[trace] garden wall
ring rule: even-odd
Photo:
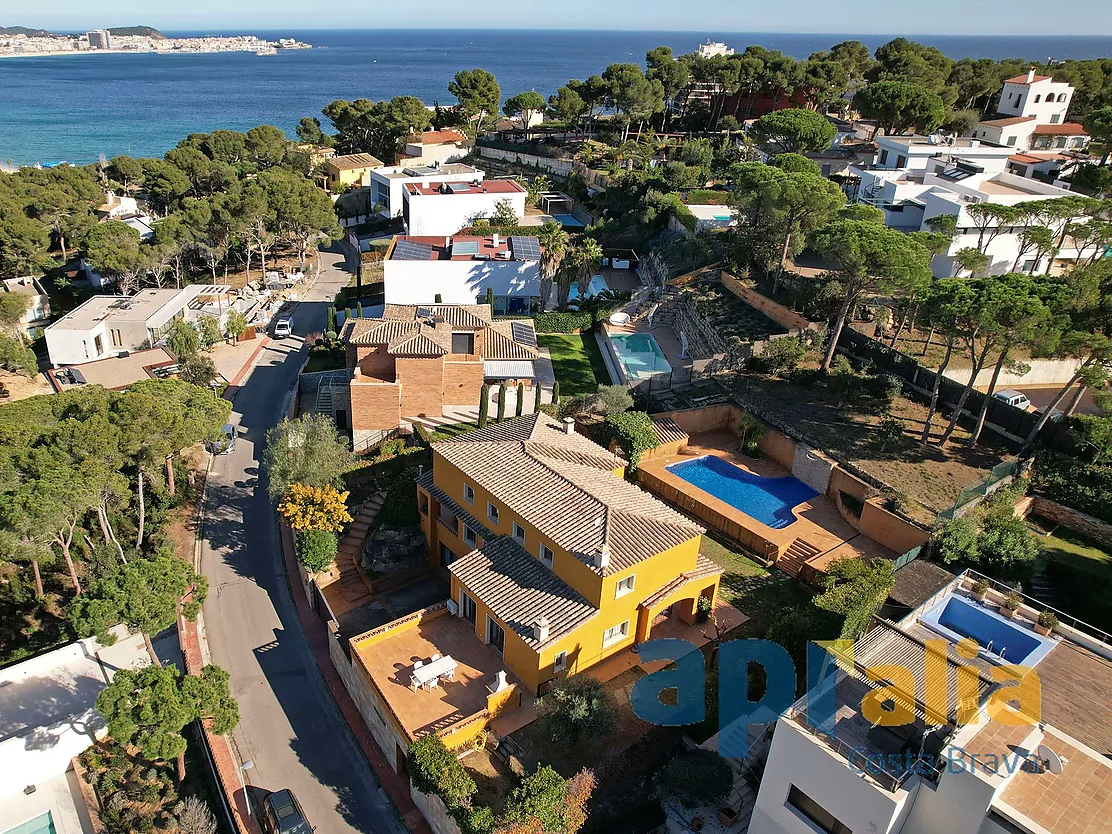
[[[1017,513],[1023,517],[1033,514],[1070,529],[1098,543],[1112,543],[1112,525],[1077,510],[1067,507],[1049,499],[1037,495],[1025,497],[1016,505]]]
[[[725,271],[721,271],[721,282],[723,286],[736,296],[774,321],[790,331],[819,330],[820,325],[807,319],[803,316],[766,297],[747,286],[736,277]]]
[[[411,786],[411,796],[414,803],[425,819],[435,834],[461,834],[461,830],[458,824],[451,815],[446,805],[439,796],[424,794]]]
[[[474,147],[480,157],[495,160],[512,163],[516,163],[533,168],[539,169],[563,178],[568,178],[572,172],[574,164],[572,160],[548,157],[520,151],[514,151],[478,144]]]
[[[858,527],[862,534],[899,554],[903,554],[929,541],[929,532],[890,512],[874,501],[865,501]]]
[[[1077,359],[1031,359],[1024,362],[1031,367],[1025,374],[1017,374],[1005,370],[1001,372],[997,385],[997,389],[1013,386],[1061,386],[1071,379],[1081,363]],[[964,385],[968,382],[972,368],[948,369],[944,376]],[[983,369],[977,376],[975,386],[988,388],[994,369],[989,367]]]

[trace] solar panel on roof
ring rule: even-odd
[[[518,343],[534,347],[538,345],[535,333],[533,328],[521,322],[511,321],[511,332],[513,340]]]
[[[452,255],[474,255],[479,253],[479,245],[478,241],[453,241],[452,250]]]
[[[406,240],[401,240],[396,243],[392,257],[395,260],[430,260],[432,256],[432,250],[430,246],[412,241]]]
[[[540,244],[536,237],[512,236],[510,238],[511,247],[515,258],[519,260],[540,260],[541,256]]]

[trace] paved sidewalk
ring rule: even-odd
[[[409,831],[415,834],[432,834],[431,828],[412,801],[409,783],[405,777],[395,772],[386,760],[334,667],[328,649],[328,637],[325,626],[318,616],[310,607],[302,584],[296,578],[299,574],[295,556],[292,533],[286,525],[281,524],[281,543],[287,578],[303,630],[323,678],[358,743]]]

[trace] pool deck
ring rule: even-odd
[[[741,543],[792,575],[798,576],[805,566],[823,574],[830,563],[843,558],[880,558],[894,560],[897,554],[861,534],[841,517],[833,500],[821,494],[792,508],[797,521],[779,529],[772,528],[668,471],[668,465],[705,455],[717,456],[750,473],[764,477],[788,477],[791,473],[768,458],[755,459],[739,453],[737,435],[721,429],[711,432],[692,436],[687,447],[678,454],[649,459],[641,464],[640,471],[646,475],[647,487],[652,490],[654,480],[662,484],[666,493],[674,491],[683,496],[681,507],[709,524],[710,519],[698,514],[697,505],[702,505],[717,516],[738,527],[745,535]]]
[[[669,364],[673,370],[684,369],[689,372],[693,365],[691,357],[681,358],[682,348],[677,334],[668,326],[660,325],[650,328],[647,321],[643,319],[624,326],[618,326],[608,323],[604,325],[606,333],[618,335],[627,334],[648,334],[653,336]],[[690,373],[685,375],[685,381],[690,380]],[[644,378],[630,380],[634,382],[643,381]]]

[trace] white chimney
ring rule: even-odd
[[[609,566],[610,560],[610,551],[609,546],[605,541],[594,554],[594,566],[600,570],[604,570]]]
[[[446,249],[450,248],[452,241],[451,237],[449,236],[445,236],[444,243],[444,248]]]
[[[1026,81],[1028,85],[1034,82],[1036,70],[1033,65],[1029,70]]]
[[[533,625],[533,637],[535,641],[542,643],[548,640],[550,635],[550,624],[548,618],[542,615]]]
[[[492,244],[493,248],[498,248],[500,244],[500,237],[498,233],[493,233]]]
[[[505,670],[501,670],[497,673],[494,686],[491,689],[492,692],[501,692],[510,687],[507,677],[507,673]]]
[[[573,434],[575,430],[575,419],[571,417],[567,417],[563,419],[565,433],[569,435]]]

